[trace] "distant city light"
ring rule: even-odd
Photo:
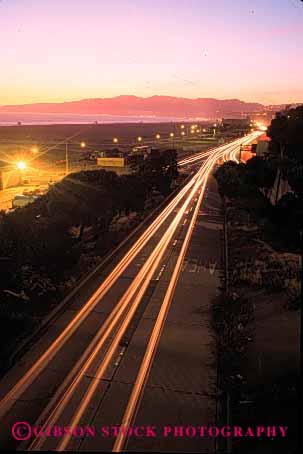
[[[266,131],[267,129],[267,127],[261,122],[256,122],[256,125],[258,129],[262,131]]]
[[[174,137],[174,133],[172,131],[170,134],[170,137]]]
[[[156,134],[156,139],[160,139],[161,135],[160,137],[160,134]]]
[[[27,167],[27,165],[25,161],[18,161],[16,164],[16,168],[19,170],[25,170]]]
[[[82,148],[85,148],[86,146],[86,144],[83,140],[80,144],[81,149]]]
[[[36,154],[40,151],[39,150],[37,146],[35,146],[31,148],[31,152],[35,154]]]
[[[181,126],[181,129],[184,129],[185,127],[183,123]]]
[[[181,135],[184,136],[185,134],[184,130],[183,132],[182,130]]]
[[[142,137],[140,136],[137,138],[138,142],[141,142],[142,141]]]
[[[113,143],[118,143],[118,138],[114,137],[116,138],[113,138]]]

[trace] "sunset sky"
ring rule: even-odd
[[[88,0],[0,0],[1,83],[0,88],[0,105],[7,104],[71,100],[99,97],[109,97],[125,94],[134,94],[139,96],[166,95],[191,97],[239,98],[246,101],[258,101],[266,104],[303,101],[303,2],[298,0]]]

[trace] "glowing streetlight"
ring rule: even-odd
[[[184,129],[185,127],[185,125],[183,123],[181,126],[181,129]]]
[[[184,136],[185,134],[184,130],[183,132],[182,130],[181,135]]]
[[[118,143],[118,138],[114,137],[113,139],[113,143]]]
[[[81,149],[82,148],[85,148],[86,146],[86,144],[83,140],[80,144]]]
[[[31,152],[34,154],[36,154],[40,151],[39,150],[37,146],[35,146],[31,148]]]
[[[170,134],[171,139],[172,138],[174,137],[174,133],[172,131]]]
[[[193,134],[195,133],[194,129],[191,129],[190,133],[191,131],[191,134]]]
[[[204,129],[203,127],[203,133],[207,132],[206,131],[205,127]]]
[[[161,135],[160,137],[160,134],[156,134],[155,138],[156,136],[156,139],[160,139]]]
[[[27,167],[27,165],[25,161],[18,161],[16,164],[16,168],[19,170],[25,170]]]
[[[140,136],[137,138],[138,142],[142,142],[142,137]]]

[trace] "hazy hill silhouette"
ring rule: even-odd
[[[212,98],[202,98],[192,99],[168,96],[154,96],[145,98],[134,96],[129,96],[125,95],[111,98],[102,98],[88,99],[59,103],[39,103],[19,105],[14,105],[0,106],[0,112],[18,112],[41,113],[62,113],[85,114],[126,115],[140,115],[184,117],[219,117],[225,114],[240,113],[248,114],[257,111],[264,110],[264,105],[257,103],[249,103],[235,99],[220,100]]]

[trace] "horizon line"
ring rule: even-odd
[[[48,104],[63,104],[89,101],[104,100],[111,100],[119,98],[131,98],[142,99],[146,100],[154,98],[171,98],[182,100],[187,100],[194,101],[203,100],[228,101],[233,101],[242,102],[246,104],[259,104],[265,107],[279,105],[288,105],[301,104],[301,102],[283,102],[272,104],[265,104],[261,102],[257,101],[246,101],[242,99],[238,98],[226,98],[204,97],[193,97],[195,98],[181,96],[165,95],[157,95],[157,94],[150,96],[141,96],[130,94],[124,95],[119,95],[108,97],[103,97],[81,98],[67,100],[57,101],[35,101],[23,103],[4,104],[0,104],[0,108],[19,106],[43,105]]]

